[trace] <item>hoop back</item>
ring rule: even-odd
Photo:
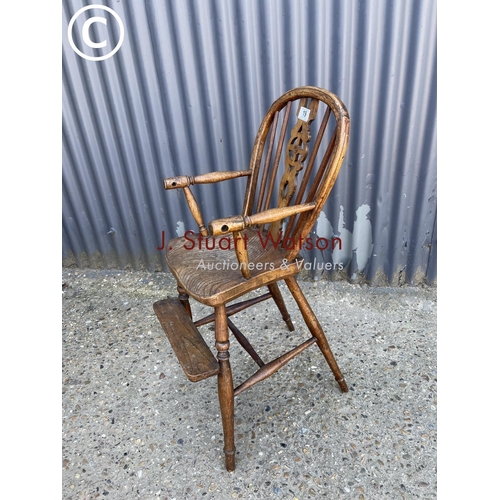
[[[262,122],[256,137],[249,168],[253,173],[249,176],[242,215],[247,216],[272,208],[280,208],[307,203],[315,203],[314,209],[259,228],[259,230],[266,233],[287,250],[286,257],[290,260],[295,258],[319,215],[336,180],[346,152],[349,133],[349,118],[347,110],[338,97],[329,91],[315,87],[308,86],[297,88],[287,92],[272,104]],[[295,124],[290,119],[293,113],[296,118]]]

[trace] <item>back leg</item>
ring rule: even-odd
[[[281,313],[283,319],[288,327],[289,331],[294,331],[294,326],[292,322],[283,299],[282,295],[276,282],[268,285],[268,288],[277,306]]]
[[[192,314],[189,300],[189,296],[186,291],[180,283],[177,283],[178,298],[184,307],[186,311],[191,318],[192,320]]]
[[[311,333],[317,340],[317,344],[324,356],[334,375],[336,380],[341,388],[342,392],[348,392],[348,387],[334,357],[322,328],[308,302],[294,277],[284,279],[301,312],[305,322]]]

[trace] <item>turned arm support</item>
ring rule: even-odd
[[[234,245],[236,254],[240,267],[243,276],[248,280],[251,276],[248,266],[249,262],[245,240],[242,236],[241,231],[248,226],[265,224],[280,220],[299,213],[312,210],[316,207],[314,202],[290,207],[286,207],[271,209],[249,216],[235,216],[227,218],[214,220],[209,223],[210,231],[213,236],[224,235],[222,234],[233,233]]]

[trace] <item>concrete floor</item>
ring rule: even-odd
[[[315,499],[425,499],[436,498],[436,288],[374,288],[333,281],[299,281],[325,331],[351,391],[342,395],[319,349],[313,346],[269,378],[236,398],[236,471],[228,474],[224,467],[222,434],[216,388],[216,377],[191,384],[182,371],[151,307],[154,301],[177,294],[172,276],[164,273],[63,269],[63,413],[62,490],[64,499],[114,499]],[[310,336],[287,290],[282,291],[297,330],[290,334],[272,302],[264,302],[231,318],[246,335],[266,362]],[[256,369],[256,365],[235,341],[231,344],[231,359],[236,386]],[[213,331],[209,325],[199,329],[212,347]],[[193,302],[194,317],[200,317],[210,310]]]

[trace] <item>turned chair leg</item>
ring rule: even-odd
[[[178,283],[177,289],[178,293],[178,297],[184,308],[192,320],[192,314],[189,300],[189,296],[184,288],[179,284]]]
[[[342,392],[348,392],[348,388],[331,350],[323,330],[308,302],[294,277],[284,279],[300,310],[305,322],[313,336],[317,339],[317,343],[333,373],[339,385]]]
[[[224,440],[224,448],[226,468],[229,472],[235,470],[234,420],[234,389],[231,368],[229,360],[229,351],[228,328],[225,305],[215,307],[215,330],[217,357],[220,368],[218,375],[218,391],[222,420]]]
[[[294,326],[291,320],[290,316],[288,312],[281,293],[277,284],[278,283],[272,283],[267,286],[278,308],[281,313],[283,319],[288,327],[289,331],[294,331]]]

